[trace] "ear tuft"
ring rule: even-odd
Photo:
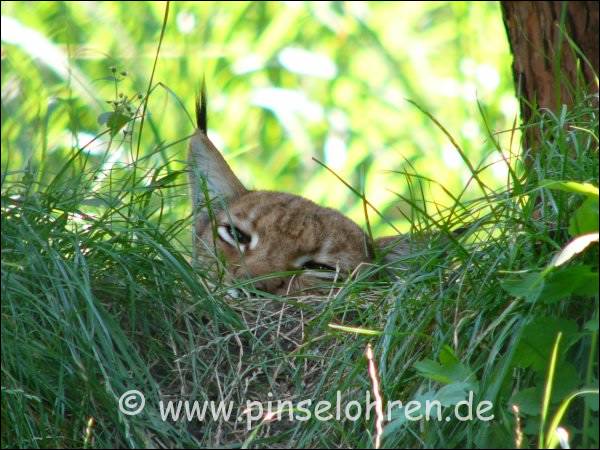
[[[195,106],[196,116],[196,122],[197,128],[205,134],[207,134],[207,101],[206,90],[205,77],[203,77],[199,94],[196,98]]]
[[[233,172],[219,151],[210,140],[207,135],[207,100],[205,83],[203,79],[199,95],[196,100],[196,124],[198,128],[189,141],[188,168],[195,219],[195,226],[197,230],[203,228],[208,221],[209,209],[220,209],[226,206],[230,201],[243,195],[248,192]]]

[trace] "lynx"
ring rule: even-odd
[[[290,193],[255,190],[248,190],[236,176],[219,151],[207,136],[207,103],[206,90],[203,84],[199,98],[196,102],[196,115],[197,129],[190,140],[188,160],[194,217],[193,244],[197,260],[204,261],[222,255],[232,279],[259,278],[254,284],[258,289],[276,294],[307,291],[323,285],[324,280],[343,279],[349,276],[363,265],[372,263],[374,254],[373,247],[367,236],[358,225],[336,210],[322,207],[307,199]],[[394,237],[378,239],[374,245],[387,245]],[[271,277],[266,275],[283,272],[294,274]]]

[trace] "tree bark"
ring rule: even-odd
[[[563,104],[572,105],[577,92],[581,92],[581,83],[585,84],[584,88],[588,93],[597,92],[596,77],[598,73],[599,57],[599,3],[594,1],[572,1],[562,2],[540,1],[501,1],[503,17],[513,57],[513,73],[517,94],[520,100],[521,119],[523,126],[529,122],[534,108],[544,108],[558,112]],[[536,140],[532,132],[528,131],[525,134],[525,149],[534,146]],[[569,40],[580,50],[581,54],[574,50]]]

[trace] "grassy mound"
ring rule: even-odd
[[[2,182],[2,447],[117,447],[181,446],[371,447],[376,432],[374,408],[367,417],[320,420],[268,420],[266,408],[303,417],[301,401],[328,402],[334,406],[320,416],[334,415],[340,398],[342,411],[352,400],[351,415],[360,407],[364,414],[372,388],[365,348],[372,344],[385,408],[393,401],[403,401],[385,420],[384,447],[459,447],[552,445],[557,424],[566,429],[573,446],[598,446],[598,247],[574,238],[598,231],[598,175],[598,118],[593,97],[556,116],[541,111],[535,124],[541,134],[540,145],[511,166],[507,189],[497,193],[483,186],[484,197],[435,212],[411,198],[414,211],[413,250],[388,266],[376,265],[359,278],[332,287],[325,297],[278,298],[254,291],[250,284],[236,286],[238,295],[190,264],[189,249],[176,238],[190,228],[190,217],[167,223],[162,216],[165,187],[185,183],[185,173],[160,171],[142,174],[135,164],[106,172],[86,170],[86,152],[76,152],[49,184],[39,185],[33,172],[10,174]],[[222,401],[233,406],[231,417],[183,419],[161,418],[160,400]],[[474,403],[491,401],[493,420],[445,420],[471,392]],[[444,420],[409,420],[406,415],[409,400],[439,400]],[[132,388],[145,394],[146,408],[134,417],[119,412],[119,398]],[[243,414],[249,401],[263,402],[264,412],[254,415],[257,406]],[[406,178],[418,192],[419,176],[407,174]],[[448,231],[461,226],[466,230],[456,239]],[[473,182],[478,183],[478,168],[473,168]],[[417,407],[411,417],[425,412]]]

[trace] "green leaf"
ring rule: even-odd
[[[131,119],[131,117],[120,112],[116,111],[106,112],[99,115],[98,120],[99,125],[105,125],[111,130],[110,133],[113,138]]]
[[[581,386],[582,382],[581,378],[577,369],[573,364],[567,361],[563,361],[556,369],[554,376],[554,382],[551,401],[553,403],[559,403],[565,397]]]
[[[591,319],[584,325],[584,329],[587,331],[594,332],[598,332],[599,328],[599,323],[597,319]]]
[[[541,412],[543,396],[543,392],[544,375],[540,374],[536,381],[536,385],[523,389],[512,396],[510,404],[516,404],[519,408],[520,413],[533,416],[539,416]],[[567,395],[577,388],[581,381],[578,375],[576,368],[570,363],[563,363],[556,371],[553,386],[551,401],[552,404],[557,404]]]
[[[421,375],[425,377],[441,383],[448,384],[452,381],[447,372],[442,365],[435,361],[429,359],[425,359],[415,363],[414,366]]]
[[[518,406],[520,413],[531,415],[539,415],[540,413],[542,398],[542,390],[538,387],[530,387],[520,391],[513,396],[510,403]]]
[[[587,198],[579,208],[575,211],[570,219],[569,226],[569,232],[571,236],[578,236],[582,234],[595,232],[597,233],[599,229],[599,202],[597,198]]]
[[[599,188],[589,183],[582,183],[571,181],[547,180],[542,180],[540,183],[540,187],[574,193],[582,194],[599,199]]]
[[[429,359],[425,359],[417,362],[413,365],[421,375],[432,380],[445,384],[449,384],[459,382],[464,382],[468,384],[469,389],[475,392],[478,388],[478,384],[475,376],[472,370],[466,365],[460,362],[450,347],[444,346],[439,358],[439,363]]]
[[[539,296],[539,300],[546,304],[551,304],[566,298],[574,294],[583,296],[592,297],[598,293],[598,285],[599,281],[598,272],[594,272],[588,265],[574,265],[569,267],[559,269],[548,274],[545,281],[543,289]]]
[[[524,330],[513,360],[513,364],[517,367],[526,368],[530,368],[545,375],[555,338],[559,331],[563,333],[563,343],[560,348],[559,358],[558,360],[562,365],[562,360],[570,346],[580,337],[576,323],[574,321],[562,319],[554,317],[543,317],[539,316],[526,325]]]
[[[594,396],[586,396],[584,401],[586,405],[590,410],[594,412],[598,412],[599,410],[600,404],[599,406],[598,398],[594,398]],[[597,390],[597,385],[596,388]]]
[[[449,366],[460,362],[453,349],[448,345],[444,345],[441,350],[439,356],[439,360],[442,365]]]
[[[543,290],[545,282],[544,281],[544,276],[542,272],[531,272],[524,275],[512,277],[501,281],[501,285],[503,289],[516,298],[522,298],[531,303],[535,302],[539,297]]]
[[[437,393],[435,397],[444,407],[456,405],[459,402],[468,398],[468,392],[471,386],[469,383],[461,382],[455,382],[442,387]]]

